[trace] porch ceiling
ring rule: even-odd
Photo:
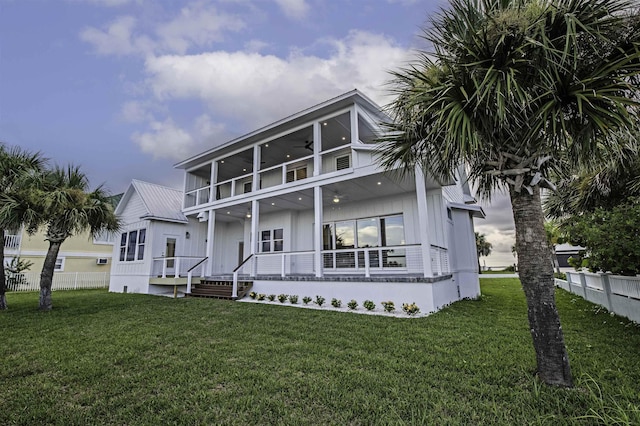
[[[377,199],[397,195],[415,190],[415,182],[412,175],[401,180],[397,180],[386,174],[378,174],[330,184],[323,187],[323,205],[325,209],[333,208],[347,203],[360,202],[371,199]],[[312,188],[266,198],[260,200],[260,214],[266,214],[286,210],[311,210],[314,206],[314,194]],[[217,210],[216,221],[231,221],[247,219],[247,215],[250,211],[250,202],[240,204]],[[338,203],[334,202],[337,196]]]

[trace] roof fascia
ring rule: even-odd
[[[221,153],[232,146],[241,144],[247,147],[256,142],[266,139],[264,136],[272,137],[273,132],[281,133],[286,131],[286,126],[293,122],[308,121],[313,121],[318,119],[323,115],[331,115],[329,112],[323,113],[323,111],[335,106],[341,105],[340,109],[349,107],[351,103],[358,103],[372,111],[381,110],[380,107],[367,97],[356,89],[284,118],[266,126],[260,128],[216,147],[203,152],[178,163],[174,164],[174,168],[183,169],[190,169],[194,167],[198,164],[206,163],[216,157],[216,153]]]

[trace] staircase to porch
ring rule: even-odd
[[[234,300],[232,295],[233,291],[233,280],[213,278],[203,278],[200,283],[194,284],[189,295],[191,297],[199,297],[214,298],[230,300]],[[237,299],[241,299],[251,290],[253,283],[252,281],[238,281]]]

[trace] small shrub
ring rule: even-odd
[[[266,297],[270,300],[268,301],[274,301],[276,299],[276,295],[275,294],[271,294]]]
[[[289,300],[291,304],[297,304],[298,302],[298,296],[296,295],[289,295]]]
[[[306,305],[312,301],[312,298],[308,296],[304,296],[302,300],[305,305]]]
[[[411,315],[415,315],[420,312],[418,305],[414,303],[408,304],[409,303],[404,303],[402,308],[404,312],[411,316]]]
[[[370,311],[375,309],[375,304],[373,301],[369,300],[365,300],[363,304],[363,305],[366,309]]]
[[[324,303],[325,302],[325,298],[321,296],[317,295],[316,294],[315,302],[317,305],[321,307]]]
[[[258,295],[257,293],[252,291],[252,292],[249,293],[249,295],[252,299],[256,299]]]
[[[341,306],[341,300],[334,298],[332,298],[331,303],[332,306],[336,308],[340,308]]]
[[[554,276],[555,278],[563,280],[566,280],[566,274],[561,272],[560,273],[556,272],[555,271]]]
[[[394,302],[390,301],[384,301],[386,302],[382,302],[383,307],[385,312],[391,313],[391,312],[395,311],[395,307]]]
[[[352,310],[353,310],[357,309],[358,305],[357,301],[354,299],[353,299],[347,303],[348,308]]]
[[[265,300],[266,295],[264,294],[258,294],[257,296],[257,300],[261,301]]]
[[[288,295],[284,294],[281,294],[277,296],[277,297],[280,303],[285,303],[288,299]]]

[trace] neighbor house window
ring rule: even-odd
[[[54,270],[55,271],[63,271],[64,269],[65,258],[63,257],[59,258],[57,258],[55,263]]]
[[[278,229],[261,231],[261,252],[279,252],[283,251],[283,229]]]
[[[142,260],[144,256],[144,252],[146,236],[146,228],[121,233],[120,252],[119,261],[127,261]]]

